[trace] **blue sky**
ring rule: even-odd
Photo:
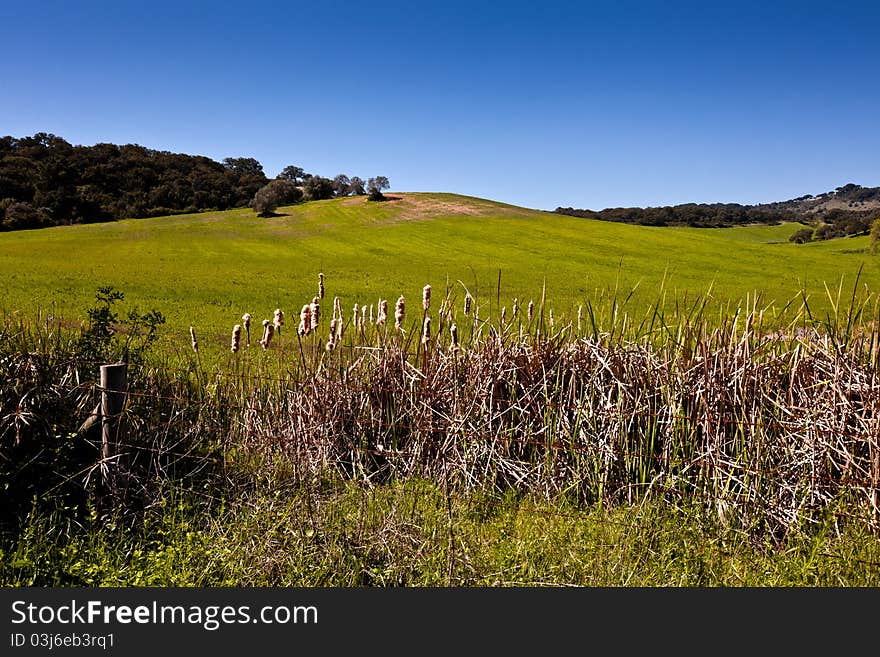
[[[215,158],[255,156],[271,178],[289,163],[321,175],[386,175],[397,191],[452,191],[548,210],[560,205],[589,208],[716,201],[754,203],[823,192],[846,183],[880,186],[880,3],[742,2],[440,2],[203,3],[189,2],[26,2],[0,0],[0,24],[5,25],[0,62],[0,134],[54,133],[75,144],[128,143]]]

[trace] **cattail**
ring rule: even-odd
[[[251,316],[249,313],[245,313],[242,317],[244,323],[244,327],[246,332],[247,344],[250,345],[250,334]]]
[[[329,331],[329,337],[325,347],[328,352],[334,349],[339,338],[339,331],[338,327],[341,322],[334,317],[330,322]]]
[[[469,316],[470,314],[473,299],[469,293],[467,293],[464,302],[464,312],[465,316]]]
[[[267,348],[272,339],[274,332],[274,327],[271,323],[266,326],[266,346]]]
[[[454,351],[459,350],[458,331],[457,326],[454,322],[450,328],[451,339],[452,341],[450,348]]]
[[[500,318],[501,324],[505,324],[506,322],[507,309],[506,306],[502,308]]]
[[[307,335],[311,331],[312,325],[312,307],[307,304],[302,307],[300,315],[300,323],[298,329],[298,334],[301,336]],[[317,312],[317,307],[315,309]]]
[[[380,299],[377,314],[376,325],[384,325],[387,321],[387,313],[388,309],[387,300]],[[372,320],[372,305],[371,307],[371,322]]]
[[[518,298],[514,298],[513,302],[512,315],[513,318],[517,318],[519,314],[519,309]]]
[[[195,331],[193,326],[190,326],[191,343],[193,351],[198,354],[198,343]]]
[[[236,324],[233,329],[232,334],[231,345],[231,349],[232,353],[236,353],[239,349],[242,326],[240,324]]]
[[[431,318],[427,316],[424,321],[423,331],[422,336],[422,344],[427,345],[430,340],[430,336],[431,330],[430,332]]]
[[[318,293],[318,298],[323,299],[325,295],[324,284],[324,274],[319,272]]]
[[[577,315],[577,329],[579,334],[581,333],[582,327],[582,314],[583,306],[579,304]]]
[[[344,321],[341,314],[341,308],[340,310],[340,315],[338,318],[337,323],[335,329],[336,341],[339,342],[342,340],[344,333]]]
[[[358,303],[355,303],[353,307],[352,324],[353,327],[356,328],[358,327],[360,316],[360,307]]]
[[[268,348],[274,333],[274,326],[268,319],[264,319],[262,323],[264,330],[263,337],[260,342],[261,346],[264,350]]]
[[[275,329],[280,333],[281,328],[284,322],[283,321],[284,313],[279,309],[274,310],[273,324]]]
[[[405,300],[402,294],[398,299],[396,303],[395,314],[395,329],[401,330],[405,315]]]
[[[367,315],[367,309],[366,305],[361,307],[361,327],[364,327],[366,325]],[[372,305],[370,308],[370,320],[372,323]]]
[[[431,285],[425,285],[423,289],[423,299],[422,297],[423,304],[423,308],[426,312],[429,309],[431,300]]]
[[[307,333],[313,330],[317,330],[319,325],[320,315],[320,305],[316,297],[308,307],[309,311],[309,320]]]
[[[533,318],[534,310],[534,304],[532,300],[531,299],[528,305],[528,312],[527,314],[528,322],[531,323]]]

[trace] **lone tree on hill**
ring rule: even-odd
[[[390,185],[387,177],[383,176],[377,176],[368,180],[367,184],[367,188],[369,192],[369,200],[374,201],[382,201],[387,198],[382,193],[382,189],[388,189]]]
[[[297,202],[302,199],[303,193],[294,183],[289,180],[283,179],[276,179],[271,181],[257,191],[251,204],[254,210],[259,216],[264,217],[272,216],[276,208],[280,205],[285,205]]]

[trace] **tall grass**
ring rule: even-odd
[[[126,503],[152,504],[164,479],[210,477],[211,481],[282,476],[293,486],[306,485],[328,471],[369,484],[427,477],[448,491],[489,492],[515,491],[608,507],[647,500],[690,500],[725,525],[782,541],[791,530],[827,520],[828,514],[877,527],[880,478],[880,383],[878,379],[878,298],[857,284],[850,292],[828,290],[832,311],[813,317],[806,294],[779,310],[763,306],[759,294],[736,306],[709,313],[710,294],[679,299],[674,312],[666,312],[661,288],[656,306],[636,315],[626,309],[630,292],[613,291],[585,303],[581,323],[558,312],[552,324],[545,289],[532,313],[518,312],[501,322],[465,290],[461,300],[449,286],[443,299],[403,318],[400,327],[347,322],[334,349],[325,349],[326,317],[320,330],[273,341],[266,349],[244,346],[225,361],[205,366],[189,348],[131,362],[128,403],[120,437],[121,451],[111,468],[122,477],[104,494]],[[94,366],[77,352],[82,338],[47,321],[7,320],[0,334],[0,353],[5,371],[0,418],[0,446],[7,480],[31,494],[51,486],[72,489],[94,480],[95,438],[77,429],[95,403]],[[435,320],[428,340],[421,329],[428,318]],[[26,506],[20,491],[6,494]],[[452,325],[457,327],[457,345],[452,345]],[[67,461],[58,465],[59,444]]]

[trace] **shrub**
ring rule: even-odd
[[[801,244],[811,242],[813,238],[813,229],[809,228],[804,228],[794,233],[788,240],[794,243]]]
[[[284,179],[276,179],[271,181],[257,191],[252,202],[252,207],[258,215],[264,217],[271,216],[279,205],[285,205],[297,202],[301,200],[303,196],[303,192],[291,181]]]

